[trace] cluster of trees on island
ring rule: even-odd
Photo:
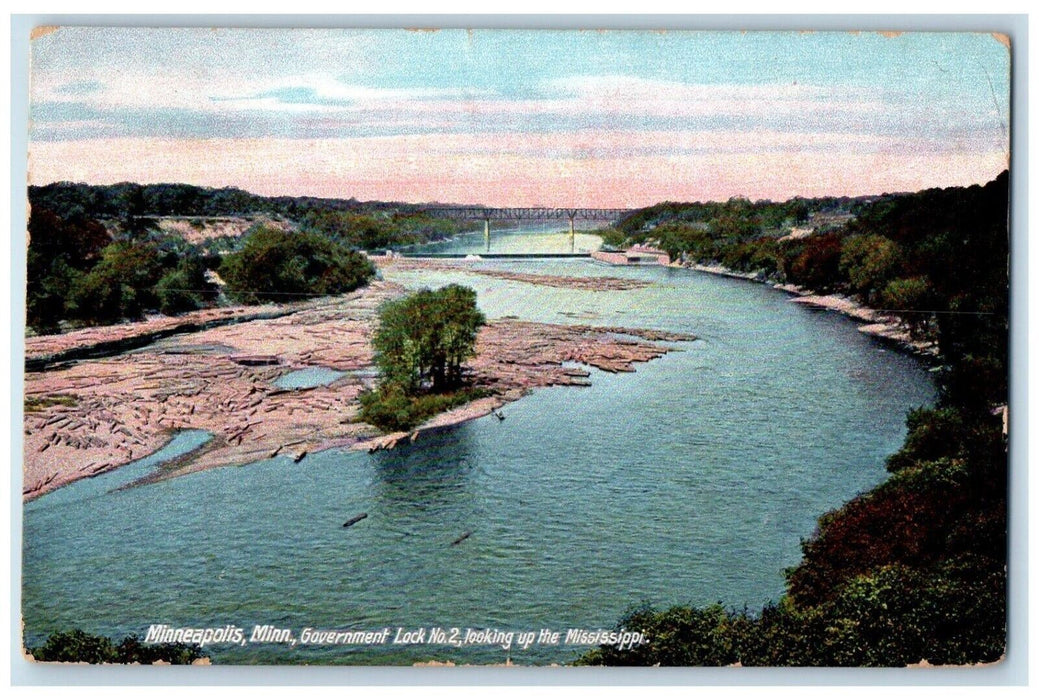
[[[484,396],[486,392],[464,381],[463,362],[475,356],[478,331],[487,322],[477,306],[475,291],[468,287],[452,284],[436,290],[423,289],[398,300],[389,302],[380,309],[380,322],[373,339],[376,362],[380,369],[381,379],[378,387],[361,395],[361,420],[387,430],[407,430],[433,415]]]

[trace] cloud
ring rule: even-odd
[[[99,92],[104,88],[103,83],[97,80],[74,80],[57,85],[54,90],[58,95],[81,96]]]
[[[258,102],[268,108],[273,105],[308,106],[316,109],[337,108],[345,109],[375,107],[385,103],[401,104],[413,101],[450,100],[471,100],[490,94],[487,90],[468,88],[380,88],[342,82],[327,76],[315,75],[282,79],[258,91],[231,96],[210,98],[213,100],[248,107]]]
[[[664,147],[661,152],[624,151],[637,145],[634,135],[593,136],[575,144],[571,134],[549,135],[527,148],[519,135],[487,135],[481,138],[418,136],[341,139],[127,139],[36,142],[30,146],[30,179],[35,185],[63,179],[96,183],[181,181],[216,187],[233,184],[261,194],[287,194],[411,201],[448,201],[520,206],[643,206],[664,200],[686,201],[727,198],[733,194],[780,200],[793,196],[853,195],[985,182],[1007,166],[1002,151],[935,151],[907,148],[891,142],[875,146],[806,148],[782,134],[735,134],[728,149],[719,135],[688,135],[687,144],[707,146],[685,152],[667,149],[670,133],[649,137],[647,145]],[[771,143],[773,150],[754,148],[754,143]]]
[[[61,81],[46,73],[32,83],[32,137],[45,140],[72,140],[89,137],[146,137],[150,136],[314,138],[420,134],[546,133],[589,130],[614,131],[784,131],[803,139],[815,134],[842,133],[851,139],[859,136],[917,138],[924,142],[972,139],[982,148],[1004,139],[1004,117],[990,105],[961,105],[955,110],[939,110],[931,103],[860,87],[792,84],[705,85],[622,76],[574,76],[543,81],[517,98],[493,90],[464,87],[372,87],[316,73],[248,80],[223,75],[162,76],[129,73],[104,81],[87,76]]]
[[[668,114],[761,114],[808,110],[876,112],[883,104],[861,88],[846,85],[764,84],[697,84],[649,79],[627,76],[572,76],[548,81],[545,86],[546,94],[559,96],[571,105],[580,105],[586,109],[620,111],[635,108],[643,113]]]
[[[175,108],[192,109],[209,113],[237,109],[309,109],[323,111],[335,108],[348,109],[391,103],[398,104],[413,101],[446,100],[466,100],[488,95],[490,91],[461,87],[439,88],[382,88],[344,82],[323,74],[300,75],[249,80],[229,74],[211,75],[160,75],[142,72],[124,72],[114,79],[65,79],[49,74],[35,74],[31,89],[32,103],[64,104],[98,109],[139,108]]]
[[[849,194],[985,181],[1005,165],[1007,151],[1005,82],[990,88],[956,52],[931,72],[930,34],[914,41],[924,59],[893,52],[891,41],[871,46],[878,57],[863,54],[863,40],[834,34],[809,43],[786,36],[609,34],[571,34],[564,47],[553,35],[498,32],[417,34],[413,33],[67,28],[34,42],[30,116],[34,182],[73,179],[95,182],[177,180],[220,186],[234,184],[260,192],[515,203],[647,204],[662,199],[726,198],[733,193],[780,198],[796,194]],[[756,52],[752,56],[725,52],[735,42]]]

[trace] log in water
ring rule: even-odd
[[[369,514],[365,512],[351,518],[343,523],[343,528],[347,528],[367,518]]]

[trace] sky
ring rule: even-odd
[[[781,201],[794,196],[861,195],[988,182],[1008,165],[1010,52],[998,37],[980,33],[712,32],[693,31],[213,29],[62,27],[31,40],[29,182],[185,182],[212,187],[235,186],[262,195],[303,195],[416,202],[453,202],[493,206],[636,207],[663,201],[725,200],[734,196]]]

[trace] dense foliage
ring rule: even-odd
[[[618,224],[618,229],[635,238],[665,222],[681,223],[705,223],[716,236],[730,236],[751,235],[780,227],[787,223],[801,224],[807,221],[810,210],[827,211],[850,205],[851,198],[823,198],[807,200],[799,197],[782,203],[766,201],[753,202],[741,197],[734,197],[726,202],[704,202],[687,203],[666,202],[635,211]]]
[[[919,332],[928,332],[938,339],[941,365],[938,405],[909,412],[905,445],[887,460],[890,479],[820,518],[817,532],[802,544],[803,560],[787,572],[787,591],[778,603],[757,612],[724,609],[719,605],[658,610],[646,605],[627,614],[617,626],[646,632],[651,642],[626,652],[605,645],[584,655],[578,663],[621,665],[901,666],[925,660],[938,665],[997,661],[1004,653],[1006,642],[1007,453],[1001,410],[1007,399],[1008,274],[1007,173],[987,185],[882,197],[850,205],[856,217],[833,231],[785,241],[764,237],[736,241],[712,237],[708,228],[668,222],[657,227],[660,241],[676,242],[678,252],[744,269],[758,269],[752,255],[733,253],[744,248],[773,251],[777,274],[818,290],[841,289],[871,303],[890,304],[903,311]]]
[[[33,210],[28,223],[30,242],[27,251],[27,296],[26,301],[27,325],[41,332],[57,331],[59,322],[66,317],[66,306],[72,295],[73,288],[78,287],[83,277],[100,259],[102,250],[111,242],[111,238],[100,222],[76,220],[67,223],[50,210]]]
[[[227,285],[227,293],[235,300],[246,303],[294,301],[311,297],[346,293],[366,284],[375,274],[374,266],[364,255],[316,234],[284,231],[276,228],[260,227],[248,236],[241,250],[223,258],[219,273]]]
[[[451,236],[469,227],[444,219],[434,219],[425,214],[415,205],[387,202],[361,202],[355,199],[255,195],[236,188],[208,188],[180,183],[92,185],[79,183],[59,182],[43,186],[29,186],[29,197],[32,208],[52,211],[65,218],[86,218],[119,222],[124,230],[139,228],[147,224],[147,217],[254,217],[260,215],[294,222],[301,229],[328,235],[351,247],[371,249],[437,240]]]
[[[437,290],[424,289],[384,305],[380,312],[380,323],[374,337],[375,360],[381,371],[382,379],[379,388],[361,395],[362,419],[384,429],[401,430],[411,427],[427,417],[451,407],[477,398],[482,394],[471,388],[463,388],[463,363],[475,355],[477,333],[486,320],[477,307],[475,290],[453,284]]]
[[[157,662],[186,665],[204,657],[199,646],[179,643],[145,644],[135,635],[128,636],[117,645],[109,638],[86,633],[79,629],[51,634],[41,646],[27,650],[36,661],[51,662],[84,662],[94,664],[153,664]]]
[[[385,304],[380,311],[380,323],[373,340],[376,361],[385,380],[398,385],[410,395],[427,386],[435,391],[458,386],[462,377],[462,362],[475,355],[476,334],[486,320],[477,307],[475,290],[453,283],[437,290],[424,289]]]
[[[673,259],[720,265],[774,281],[794,284],[821,293],[845,293],[872,307],[896,312],[915,335],[936,340],[947,367],[940,380],[947,390],[957,393],[957,400],[990,405],[1006,394],[1008,235],[1009,174],[1005,171],[988,184],[852,199],[794,199],[784,203],[756,202],[735,198],[723,203],[662,204],[635,212],[606,234],[616,247],[650,241],[669,253]]]
[[[467,228],[450,220],[433,218],[420,212],[383,214],[347,212],[332,210],[315,210],[307,213],[301,224],[304,229],[319,233],[345,245],[365,250],[375,251],[446,239]]]
[[[306,197],[263,197],[233,188],[214,189],[182,184],[141,185],[133,183],[97,186],[72,182],[29,187],[30,214],[27,280],[27,325],[37,333],[56,333],[64,328],[140,319],[150,309],[174,315],[217,303],[217,289],[207,278],[207,271],[220,271],[234,280],[232,297],[239,302],[284,301],[357,288],[371,277],[370,270],[352,250],[381,250],[448,238],[473,226],[431,217],[415,205]],[[254,223],[243,236],[213,230],[189,243],[178,235],[158,230],[161,217],[181,217],[199,233],[208,225],[203,217],[220,217],[214,227],[235,216],[240,230],[251,222],[274,221],[281,227],[301,234],[292,242],[261,223]],[[304,263],[302,256],[312,251],[317,259]],[[271,270],[261,269],[271,261]]]
[[[29,197],[32,205],[73,216],[87,216],[100,219],[122,219],[132,216],[160,215],[165,216],[230,216],[262,213],[286,216],[295,219],[316,208],[350,210],[391,206],[377,203],[363,204],[353,199],[324,199],[309,197],[262,197],[233,187],[210,188],[178,183],[169,183],[145,185],[125,182],[112,185],[91,185],[80,183],[58,182],[43,186],[29,186]]]
[[[81,218],[63,219],[47,209],[33,209],[28,226],[30,241],[27,253],[27,325],[39,332],[57,332],[62,320],[77,325],[93,325],[114,323],[124,319],[140,319],[149,308],[171,313],[194,309],[215,298],[216,289],[205,277],[206,266],[200,255],[149,231],[135,231],[115,239],[99,221]]]
[[[360,419],[387,431],[406,431],[443,412],[489,395],[487,391],[479,388],[465,387],[436,393],[430,392],[421,392],[411,395],[397,384],[391,383],[383,383],[374,390],[363,392],[360,396],[361,407]]]

